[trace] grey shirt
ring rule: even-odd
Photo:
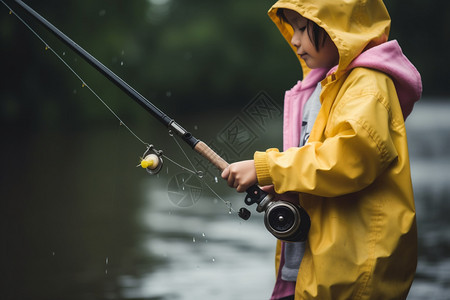
[[[301,261],[305,251],[305,242],[286,242],[284,246],[284,256],[285,262],[281,271],[282,279],[286,281],[296,281]],[[311,131],[321,106],[320,99],[321,85],[320,82],[305,104],[303,111],[303,119],[302,123],[299,148],[300,147],[304,146],[308,140]]]

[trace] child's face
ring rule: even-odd
[[[324,44],[317,51],[313,43],[310,39],[308,33],[308,28],[307,24],[308,20],[293,10],[286,10],[284,12],[286,18],[293,29],[294,33],[290,43],[297,48],[297,53],[305,62],[310,69],[321,68],[330,68],[338,64],[339,58],[338,50],[330,38],[327,33]]]

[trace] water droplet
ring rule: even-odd
[[[126,53],[125,52],[122,48],[121,54],[122,56]]]
[[[205,237],[206,236],[205,233],[202,233],[202,236]]]
[[[108,271],[109,270],[105,269],[105,274],[108,274]]]
[[[172,96],[172,92],[171,91],[167,91],[166,93],[166,97],[171,97]]]
[[[172,130],[170,130],[168,131],[169,135],[170,136],[174,136],[174,134]]]
[[[106,265],[108,265],[109,261],[109,259],[110,258],[106,257],[105,262]]]
[[[232,214],[232,206],[231,202],[227,201],[225,203],[228,208],[229,208],[229,212],[227,213]]]
[[[197,176],[201,179],[202,179],[204,175],[203,171],[197,171]]]
[[[52,256],[55,256],[55,252],[52,252]]]
[[[217,182],[218,184],[218,179],[216,175],[214,179],[216,184]]]
[[[123,60],[122,62],[121,60],[120,65],[123,66],[124,64]]]
[[[198,130],[198,126],[196,125],[194,125],[194,130]]]
[[[64,57],[66,54],[65,50],[62,54]]]
[[[215,258],[213,256],[212,261],[213,262],[215,262]]]
[[[195,237],[194,236],[192,240],[194,244],[196,241]]]

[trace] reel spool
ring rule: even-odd
[[[310,227],[310,220],[309,216],[303,208],[299,206],[286,201],[277,201],[269,203],[265,211],[264,220],[266,228],[269,232],[280,240],[293,242],[304,241],[306,240]]]
[[[156,150],[153,146],[151,144],[143,155],[143,159],[141,161],[140,166],[145,169],[151,175],[155,175],[159,173],[162,168],[163,164],[162,154],[162,150]]]
[[[263,191],[257,186],[253,186],[246,190],[247,194],[244,202],[248,205],[257,204],[256,211],[259,212],[264,212],[264,222],[267,230],[278,239],[290,242],[306,241],[311,224],[310,218],[306,211],[299,205],[284,200],[275,201],[273,196]],[[246,208],[241,208],[239,212],[239,216],[244,219],[249,219],[250,213]]]

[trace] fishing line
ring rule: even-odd
[[[12,9],[2,0],[0,0],[9,10],[9,14],[12,14],[20,20],[22,24],[24,24],[45,46],[45,51],[50,50],[70,71],[81,83],[82,88],[87,88],[107,109],[119,122],[120,126],[126,127],[126,130],[148,149],[151,147],[151,144],[146,142],[137,135],[119,116],[94,90],[54,49],[24,20]],[[173,139],[193,169],[192,170],[182,165],[164,154],[163,157],[175,165],[188,172],[196,175],[211,192],[226,205],[230,213],[235,211],[232,207],[230,202],[225,200],[216,193],[205,181],[203,177],[203,172],[196,169],[193,163],[182,147],[178,141],[174,136],[173,132],[169,129],[169,134]]]
[[[50,50],[69,70],[80,80],[82,88],[86,87],[109,111],[120,123],[120,125],[125,127],[129,132],[131,134],[139,141],[146,146],[149,147],[150,144],[145,142],[133,131],[128,127],[125,123],[112,109],[85,81],[82,78],[59,54],[34,30],[32,28],[29,24],[25,21],[2,0],[0,0],[10,11],[10,14],[14,14],[37,38],[45,45],[45,50]]]
[[[115,112],[86,82],[53,48],[49,46],[49,45],[30,25],[25,21],[13,10],[2,0],[0,0],[9,10],[9,13],[14,15],[45,45],[45,50],[50,50],[81,82],[82,88],[86,87],[108,110],[120,123],[120,125],[126,128],[129,133],[148,148],[151,147],[149,143],[143,141],[119,116]],[[189,169],[176,162],[172,159],[164,155],[163,156],[167,159],[179,167],[187,171],[196,174],[198,173]],[[178,145],[185,155],[185,153],[179,144],[175,139]],[[174,134],[168,133],[172,136]]]
[[[169,129],[169,134],[178,146],[181,151],[194,170],[194,173],[197,174],[198,174],[198,172],[195,167],[194,165],[184,150],[181,146],[177,139],[174,136],[173,131],[172,133]]]
[[[206,182],[203,177],[203,173],[202,171],[198,171],[191,160],[182,147],[178,141],[170,131],[169,130],[169,134],[173,139],[178,146],[179,148],[194,170],[190,170],[178,164],[173,161],[171,161],[187,171],[192,173],[198,176],[208,189],[219,199],[226,205],[229,210],[230,215],[232,211],[235,212],[235,211],[232,207],[231,202],[225,200],[218,195]]]
[[[175,165],[184,170],[188,172],[198,176],[198,173],[185,167],[173,160],[167,156],[163,154],[163,157],[168,160]],[[140,166],[139,164],[138,167]]]
[[[15,0],[26,12],[77,54],[139,104],[148,112],[170,130],[169,134],[175,134],[211,163],[220,171],[225,170],[230,164],[205,143],[198,139],[140,94],[132,87],[68,37],[57,28],[20,0]],[[256,204],[256,212],[264,212],[264,223],[268,231],[277,238],[286,241],[303,241],[307,238],[311,223],[308,213],[300,205],[281,200],[275,200],[274,196],[262,190],[258,183],[246,188],[245,204],[249,206]],[[148,147],[144,155],[140,166],[153,175],[158,174],[163,166],[162,151],[156,149],[150,144],[144,142],[132,131],[127,127],[128,131],[140,141]],[[237,215],[246,221],[251,215],[250,211],[244,207],[241,207]],[[46,46],[49,50],[48,44],[25,22],[16,13],[15,12],[14,15],[27,26]],[[121,119],[112,111],[96,93],[94,93],[121,123],[125,125]],[[70,69],[81,80],[82,86],[86,86],[84,80],[71,68]],[[50,50],[67,66],[66,62],[52,49]],[[232,210],[231,204],[219,197],[229,207],[229,214]],[[187,156],[197,176],[202,177],[200,173],[196,172],[195,167]],[[10,15],[13,12],[4,1],[0,0],[10,11]],[[216,194],[206,182],[206,186]]]
[[[203,181],[204,183],[212,193],[226,205],[229,210],[229,214],[233,213],[237,212],[234,210],[230,201],[227,201],[220,197],[205,181]]]

